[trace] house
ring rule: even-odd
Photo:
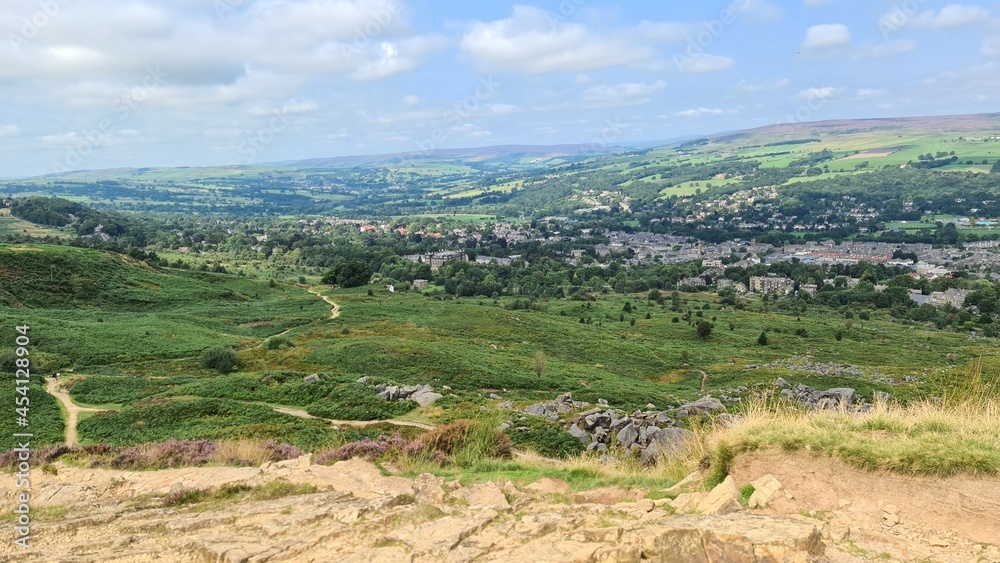
[[[791,279],[778,277],[774,275],[764,277],[750,277],[750,293],[769,294],[787,295],[794,291],[795,282]]]
[[[429,287],[429,280],[423,279],[417,279],[413,281],[413,288],[420,290],[425,289]]]

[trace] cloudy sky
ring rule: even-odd
[[[437,0],[0,0],[0,178],[43,174],[66,169],[259,163],[303,158],[505,144],[608,143],[675,138],[795,120],[994,112],[1000,107],[1000,0],[978,0],[955,4],[925,0],[752,0],[694,2],[577,0],[543,0],[533,3]]]

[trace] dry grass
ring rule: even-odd
[[[771,448],[814,451],[838,457],[851,464],[867,470],[885,470],[903,474],[944,476],[957,474],[988,475],[1000,474],[1000,390],[995,383],[987,383],[982,376],[982,363],[977,361],[970,364],[964,380],[937,399],[906,405],[878,403],[868,413],[858,414],[841,411],[809,412],[783,400],[768,398],[751,401],[744,409],[744,420],[727,428],[714,431],[707,438],[707,448],[712,452],[714,465],[725,465],[740,452]]]

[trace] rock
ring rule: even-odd
[[[450,516],[427,523],[408,526],[395,530],[385,535],[385,539],[391,542],[399,542],[407,546],[415,553],[439,556],[447,553],[456,547],[464,539],[481,531],[495,519],[496,513],[489,513],[478,517],[460,516]]]
[[[780,389],[786,389],[791,387],[791,384],[787,382],[784,378],[778,377],[775,382],[775,386]]]
[[[783,490],[781,483],[772,475],[766,475],[750,483],[756,489],[749,499],[748,504],[749,508],[763,508],[770,504]]]
[[[690,450],[690,439],[694,436],[692,432],[682,428],[670,427],[661,429],[650,437],[648,445],[643,453],[643,459],[649,461],[653,461],[661,459],[673,459],[687,455]]]
[[[695,512],[706,496],[704,493],[682,493],[670,502],[670,506],[674,508],[677,513],[688,513]]]
[[[704,481],[704,476],[701,472],[697,471],[690,474],[686,477],[676,484],[664,490],[664,492],[670,494],[674,493],[694,490],[701,487]]]
[[[357,380],[357,383],[362,384],[366,384],[371,380],[371,376],[363,376]]]
[[[514,407],[513,403],[509,401],[504,401],[497,406],[499,407],[497,408],[506,410],[513,409]]]
[[[705,397],[694,402],[683,405],[678,411],[678,416],[688,416],[706,414],[710,414],[724,409],[723,405],[719,400],[712,397]]]
[[[636,441],[638,439],[639,433],[634,424],[631,421],[619,431],[616,437],[620,446],[624,448],[630,448]]]
[[[442,478],[438,478],[431,474],[422,474],[414,480],[413,487],[416,502],[435,505],[440,505],[444,503],[445,493],[443,486],[446,481]]]
[[[882,507],[882,511],[887,514],[894,515],[899,515],[899,508],[892,504],[887,504]]]
[[[318,374],[312,374],[302,379],[306,383],[312,384],[317,383],[321,380]]]
[[[564,494],[569,492],[571,487],[566,481],[544,477],[524,487],[525,490],[539,495],[552,494]]]
[[[636,509],[642,512],[652,512],[655,508],[655,504],[653,500],[649,499],[640,499],[636,504]]]
[[[928,544],[933,547],[950,547],[950,541],[935,536],[928,539]]]
[[[444,396],[429,390],[421,390],[408,397],[417,403],[421,407],[428,407]]]
[[[727,413],[720,413],[713,419],[713,423],[718,427],[725,428],[733,425],[745,419],[744,416]]]
[[[731,476],[727,476],[725,480],[714,488],[699,504],[697,508],[698,512],[705,515],[722,515],[740,511],[742,508],[738,501],[740,494],[739,489]]]
[[[471,508],[486,508],[502,510],[510,509],[510,505],[501,488],[495,482],[488,482],[479,484],[460,490],[456,493],[468,503]]]
[[[643,531],[644,537],[642,549],[645,560],[653,561],[751,563],[764,562],[804,562],[819,559],[825,552],[819,529],[812,523],[796,519],[778,519],[746,514],[732,514],[727,516],[711,518],[684,516],[663,520],[661,527],[652,527]]]
[[[834,388],[820,393],[818,399],[832,399],[840,406],[849,406],[855,403],[858,397],[856,390],[848,388]]]
[[[649,403],[646,405],[646,409],[649,410],[655,410],[655,405],[651,403]]]
[[[873,395],[873,403],[881,403],[888,404],[892,402],[893,396],[888,393],[880,391],[875,391]]]
[[[585,431],[580,428],[577,424],[573,424],[569,429],[569,433],[580,441],[585,444],[591,443],[591,436]]]
[[[598,402],[598,405],[605,407],[609,406],[609,402],[604,399],[598,399],[597,404]]]

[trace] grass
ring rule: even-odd
[[[283,480],[279,480],[252,487],[245,484],[231,484],[209,489],[189,489],[172,493],[162,499],[161,505],[166,508],[175,508],[198,504],[211,503],[231,503],[246,500],[261,501],[317,493],[317,489],[314,485],[296,484]]]
[[[740,453],[770,449],[793,451],[806,450],[840,459],[855,467],[871,471],[888,471],[905,475],[946,476],[959,474],[978,475],[1000,475],[1000,389],[997,384],[983,382],[981,362],[973,362],[966,373],[964,383],[939,400],[926,400],[904,406],[879,402],[868,413],[858,414],[841,411],[806,412],[774,399],[762,399],[750,402],[744,412],[746,419],[710,435],[707,445],[713,453],[716,476],[724,472],[733,458]]]

